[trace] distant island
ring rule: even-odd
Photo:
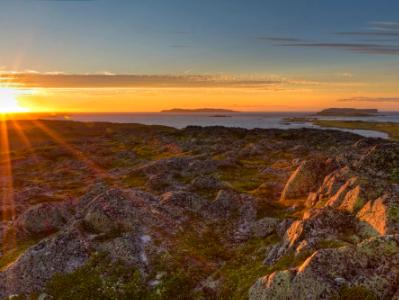
[[[321,111],[316,114],[316,115],[321,116],[374,116],[378,115],[379,111],[376,109],[366,109],[346,108],[329,108]]]
[[[189,109],[173,108],[175,109],[166,110],[162,110],[161,113],[216,113],[214,114],[223,113],[237,113],[237,111],[230,110],[226,109],[205,108],[193,109]]]

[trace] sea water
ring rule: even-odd
[[[178,128],[182,128],[193,125],[196,126],[214,126],[237,127],[249,129],[260,128],[275,128],[282,129],[305,128],[321,128],[310,123],[299,123],[285,122],[285,118],[298,117],[315,117],[313,113],[307,112],[257,112],[255,113],[228,113],[221,115],[215,115],[211,113],[80,113],[56,116],[51,119],[65,119],[84,122],[102,122],[125,123],[138,123],[148,125],[163,125]],[[369,117],[343,117],[319,116],[316,118],[331,120],[345,120],[383,122],[395,122],[399,123],[399,112],[383,112],[381,115]],[[368,137],[388,138],[386,133],[370,130],[344,129],[336,129],[339,130],[356,133]]]

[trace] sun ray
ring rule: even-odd
[[[1,164],[0,171],[1,204],[2,214],[2,221],[9,221],[15,218],[15,213],[14,192],[12,172],[12,165],[10,155],[10,149],[8,129],[6,117],[4,114],[1,114],[0,125],[0,160]],[[3,246],[2,244],[3,249],[9,249],[14,247],[16,243],[15,232],[11,230],[11,231],[4,231]]]
[[[32,144],[27,136],[24,131],[22,127],[16,119],[15,121],[12,117],[11,121],[15,130],[15,131],[25,145],[29,152],[30,152],[35,163],[39,163],[39,160],[35,150]]]
[[[92,171],[98,176],[103,179],[115,179],[109,173],[100,167],[94,162],[85,155],[81,150],[77,149],[71,145],[64,141],[65,140],[54,131],[49,128],[39,120],[33,120],[33,123],[41,130],[57,143],[63,147],[73,155],[80,161],[82,162]]]

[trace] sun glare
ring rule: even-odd
[[[27,112],[30,110],[26,108],[21,106],[18,102],[18,95],[20,94],[18,90],[16,89],[4,88],[0,88],[0,113],[16,113]]]

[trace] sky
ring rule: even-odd
[[[385,110],[399,110],[399,1],[395,0],[224,0],[167,0],[148,0],[144,1],[124,0],[1,0],[0,7],[0,101],[10,101],[10,93],[18,101],[18,105],[32,111],[120,111],[157,111],[173,107],[194,108],[204,107],[227,108],[244,111],[273,111],[316,110],[328,107],[370,107]]]

